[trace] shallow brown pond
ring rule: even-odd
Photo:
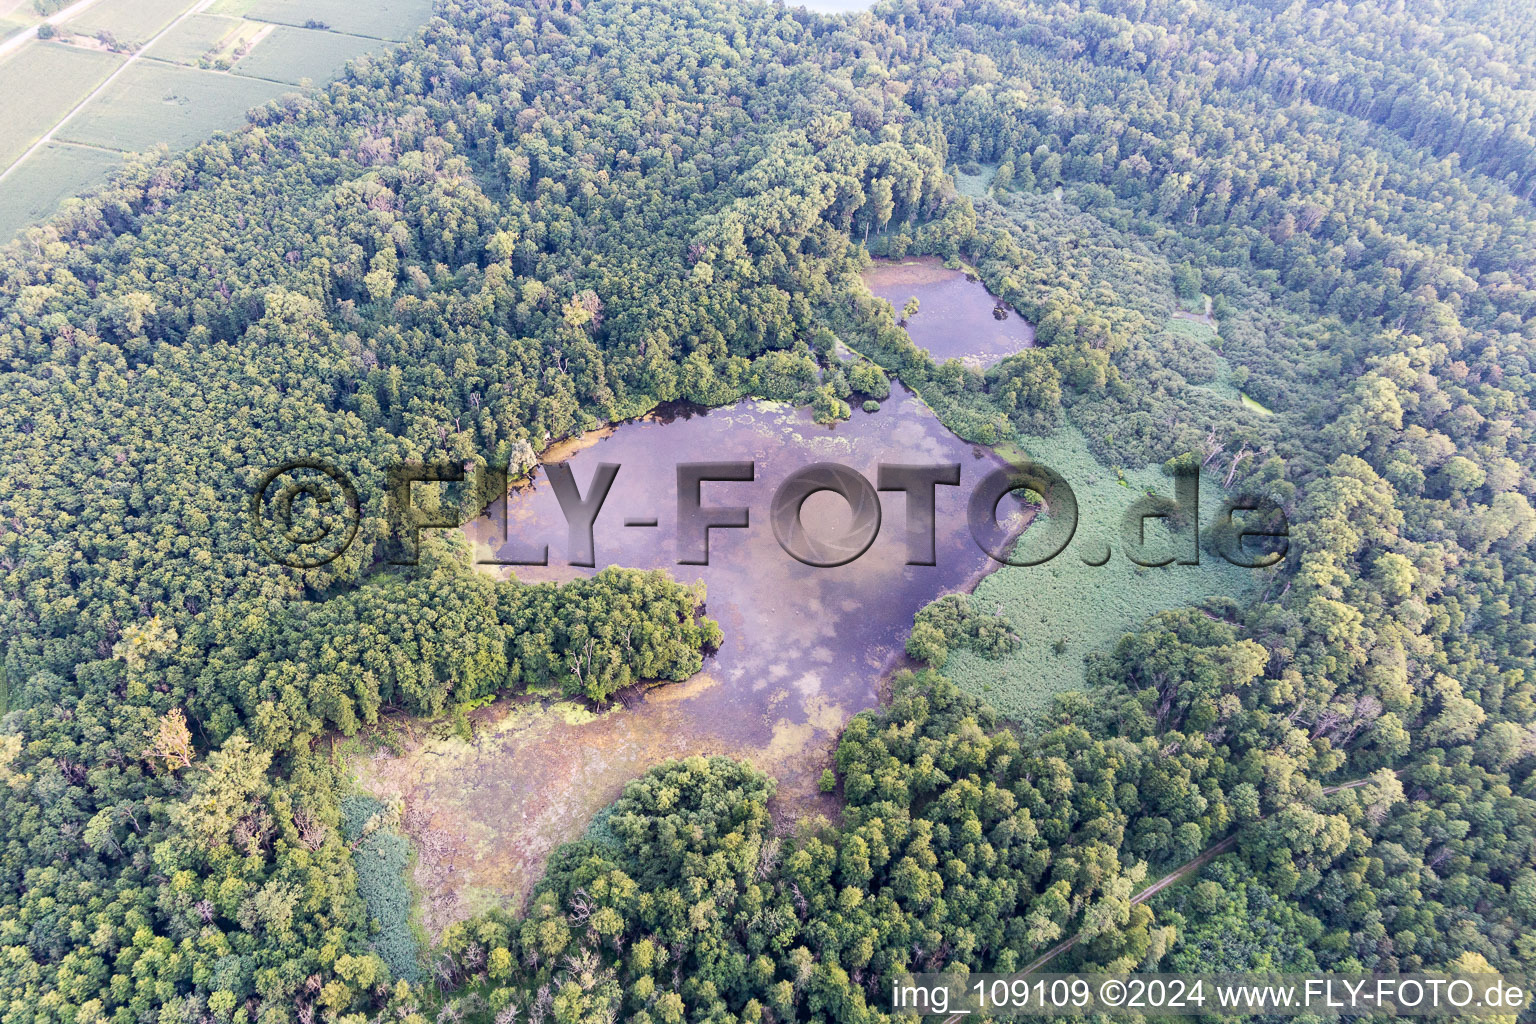
[[[953,358],[982,369],[1034,345],[1034,326],[989,294],[984,285],[960,270],[948,270],[937,258],[925,257],[900,261],[881,261],[862,276],[872,293],[892,304],[900,321],[905,303],[913,296],[919,300],[919,312],[907,319],[906,328],[913,341],[940,362]]]
[[[490,901],[519,903],[556,844],[579,836],[593,814],[619,795],[625,782],[665,758],[717,753],[742,757],[778,778],[780,817],[836,810],[816,789],[839,729],[851,714],[877,704],[879,681],[900,657],[916,610],[943,593],[967,587],[994,566],[970,538],[964,505],[974,485],[998,464],[994,454],[956,438],[917,399],[898,389],[880,410],[830,428],[815,425],[807,410],[755,401],[700,414],[650,417],[603,432],[596,441],[562,451],[584,496],[599,462],[621,466],[594,528],[596,567],[587,570],[567,565],[566,523],[544,473],[509,497],[505,544],[499,512],[465,527],[480,557],[548,543],[550,567],[515,569],[521,580],[567,579],[611,565],[666,569],[683,582],[705,581],[708,614],[721,622],[726,641],[694,679],[653,689],[629,705],[595,717],[504,703],[484,714],[476,742],[430,741],[400,757],[379,756],[360,767],[365,787],[406,800],[407,824],[423,853],[417,881],[427,896],[426,923],[434,930]],[[875,480],[877,463],[961,463],[960,487],[937,487],[936,566],[906,565],[905,495],[882,492],[882,526],[871,548],[851,564],[826,569],[800,564],[781,549],[767,518],[773,490],[790,472],[819,460],[837,462]],[[708,566],[678,565],[675,538],[677,462],[747,460],[756,461],[756,481],[704,483],[704,506],[749,506],[752,527],[710,531]],[[838,530],[851,516],[843,500],[825,492],[806,500],[803,519],[812,537]],[[656,518],[657,527],[625,527],[635,518]]]

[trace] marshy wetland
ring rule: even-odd
[[[1082,660],[1155,611],[1214,593],[1241,591],[1253,581],[1188,565],[1145,571],[1117,560],[1102,570],[1079,557],[1078,544],[1044,567],[999,569],[970,535],[965,504],[978,481],[1004,462],[997,453],[958,438],[915,396],[898,385],[879,408],[830,427],[815,423],[808,409],[750,399],[721,409],[668,408],[555,445],[529,479],[463,528],[483,571],[528,582],[568,580],[612,565],[668,571],[682,583],[704,582],[707,613],[723,627],[724,643],[688,681],[626,693],[608,710],[547,696],[502,699],[474,713],[474,739],[410,737],[399,754],[379,753],[358,764],[362,788],[405,807],[404,826],[419,851],[415,873],[422,924],[431,932],[493,904],[520,905],[557,845],[580,836],[594,815],[620,794],[626,782],[662,760],[696,754],[726,754],[747,760],[779,780],[774,810],[782,824],[817,814],[836,817],[838,803],[818,787],[841,728],[851,715],[877,704],[883,681],[902,660],[914,613],[944,593],[977,588],[978,607],[1006,618],[1024,645],[1000,663],[961,650],[946,669],[959,684],[1014,712],[1026,712],[1082,677]],[[907,565],[905,495],[882,491],[880,532],[866,553],[845,565],[823,569],[801,564],[783,550],[767,517],[774,489],[792,472],[821,461],[847,466],[874,483],[879,463],[961,465],[960,485],[935,488],[935,565]],[[986,365],[1033,343],[1033,328],[964,273],[927,259],[880,263],[865,275],[866,283],[899,311],[910,295],[920,302],[906,329],[937,358],[961,357]],[[1079,495],[1083,542],[1099,546],[1135,495],[1160,485],[1156,468],[1126,475],[1097,463],[1069,430],[1021,441],[1028,454],[1064,472]],[[709,531],[708,565],[680,564],[676,532],[679,463],[752,461],[753,480],[705,482],[700,495],[704,508],[747,506],[750,527]],[[600,463],[619,466],[593,529],[594,566],[571,566],[567,524],[545,466],[566,463],[582,496],[588,497]],[[852,519],[848,503],[825,491],[805,500],[801,518],[812,537],[838,535]],[[1009,530],[1023,530],[1031,511],[1011,496],[998,511]],[[548,565],[496,565],[548,546]]]
[[[707,589],[707,613],[721,624],[726,639],[698,676],[626,698],[599,713],[577,704],[506,700],[478,712],[476,740],[426,740],[398,756],[378,755],[360,766],[361,783],[376,795],[405,802],[407,829],[423,852],[415,881],[424,895],[423,922],[433,930],[492,901],[518,901],[535,880],[553,847],[579,835],[592,815],[618,796],[625,782],[661,760],[698,753],[728,754],[749,760],[778,779],[777,811],[784,820],[837,810],[817,786],[841,727],[852,714],[877,704],[881,680],[901,658],[914,613],[940,594],[970,587],[995,565],[975,544],[967,524],[965,503],[973,485],[1002,462],[994,453],[955,437],[916,397],[898,388],[879,410],[830,427],[815,424],[806,409],[755,400],[716,410],[658,413],[599,432],[550,453],[569,465],[584,496],[599,462],[620,467],[594,528],[595,567],[568,565],[566,522],[544,470],[464,529],[482,562],[549,545],[549,566],[480,566],[523,581],[564,580],[611,565],[666,569],[682,582],[702,581]],[[844,566],[821,568],[803,565],[782,550],[766,515],[775,487],[793,471],[816,462],[835,462],[875,480],[878,463],[961,464],[961,484],[936,488],[935,565],[907,565],[904,494],[884,491],[880,532],[865,554]],[[704,483],[703,506],[748,506],[750,528],[710,530],[709,565],[678,565],[674,533],[677,463],[751,459],[754,481]],[[805,501],[801,518],[811,536],[834,536],[849,522],[849,507],[838,496],[822,492]],[[1022,528],[1025,511],[1010,498],[998,514]],[[625,526],[636,519],[655,519],[657,527]]]

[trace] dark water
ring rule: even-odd
[[[841,727],[852,714],[876,704],[881,678],[901,656],[915,611],[941,594],[967,587],[993,565],[970,538],[964,506],[974,484],[999,464],[995,456],[954,436],[915,398],[899,390],[874,414],[859,413],[832,429],[813,423],[807,410],[753,400],[705,414],[659,416],[626,423],[548,457],[568,462],[584,496],[599,462],[621,466],[594,528],[596,565],[588,570],[567,565],[567,527],[544,470],[509,496],[505,543],[499,511],[466,526],[479,558],[549,544],[550,567],[514,569],[522,581],[567,579],[611,565],[666,569],[683,583],[701,579],[707,587],[707,613],[721,623],[725,642],[697,677],[657,688],[625,706],[596,717],[521,710],[504,718],[488,715],[476,744],[451,744],[364,766],[363,782],[377,792],[402,798],[432,819],[421,827],[457,835],[463,851],[440,879],[418,877],[425,891],[455,886],[441,915],[427,909],[428,926],[463,915],[452,903],[468,888],[500,901],[527,890],[554,844],[576,837],[594,812],[618,796],[625,782],[665,758],[718,753],[744,758],[780,780],[777,809],[788,816],[836,809],[816,788]],[[830,569],[805,566],[782,551],[767,517],[773,491],[789,473],[820,460],[852,467],[874,482],[877,463],[961,463],[961,484],[937,487],[936,566],[907,566],[905,495],[882,492],[882,525],[873,546],[854,562]],[[704,483],[704,506],[749,506],[751,528],[710,531],[708,566],[678,565],[675,538],[677,462],[756,460],[756,481]],[[805,501],[802,518],[812,537],[833,534],[852,518],[843,499],[824,492]],[[653,519],[657,527],[624,526],[626,519]]]
[[[919,301],[919,311],[907,321],[906,328],[915,343],[930,352],[937,362],[953,358],[983,369],[1034,344],[1034,327],[1014,310],[1000,305],[979,281],[969,279],[963,271],[946,269],[938,259],[927,257],[901,261],[882,261],[862,276],[873,294],[890,302],[900,320],[905,302],[914,295]]]
[[[568,565],[567,527],[551,488],[543,481],[510,496],[506,545],[501,547],[499,514],[476,522],[467,529],[485,553],[549,544],[551,566],[511,569],[523,581],[568,579],[609,565],[666,569],[681,581],[703,580],[708,590],[708,613],[720,622],[727,639],[705,669],[721,683],[690,708],[702,735],[749,746],[766,743],[775,724],[811,722],[822,708],[837,707],[843,716],[876,703],[878,677],[901,650],[915,612],[936,596],[971,582],[991,565],[972,540],[965,519],[965,501],[974,483],[997,464],[993,455],[950,434],[916,398],[899,391],[880,410],[830,428],[815,424],[805,409],[754,400],[701,415],[664,415],[622,425],[567,460],[585,495],[598,462],[621,466],[594,530],[596,566],[588,570]],[[937,488],[936,566],[907,566],[905,497],[899,492],[882,492],[882,527],[870,550],[848,565],[822,569],[799,563],[781,548],[767,517],[775,487],[794,470],[822,460],[849,466],[874,482],[878,463],[961,463],[961,486]],[[705,482],[701,493],[704,506],[747,506],[751,527],[710,531],[708,566],[679,564],[675,529],[678,462],[750,460],[756,464],[754,482]],[[852,519],[846,501],[823,492],[807,499],[801,516],[811,536],[836,536]],[[625,526],[626,521],[655,519],[657,527]]]

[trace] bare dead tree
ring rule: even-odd
[[[1217,438],[1215,428],[1212,428],[1202,443],[1202,451],[1204,455],[1202,462],[1202,467],[1209,465],[1212,461],[1225,450],[1226,445]]]
[[[299,834],[300,838],[310,850],[317,850],[323,845],[328,835],[328,830],[324,822],[317,818],[308,808],[298,807],[293,812],[292,816],[294,825]]]
[[[781,847],[780,838],[776,837],[771,837],[762,844],[756,869],[756,875],[759,880],[765,880],[771,875]]]
[[[1270,448],[1266,447],[1250,451],[1246,443],[1234,457],[1225,479],[1224,486],[1230,487],[1240,464],[1250,458],[1258,459],[1269,453]]]
[[[1251,453],[1248,446],[1245,442],[1238,452],[1234,454],[1224,481],[1224,485],[1229,488],[1240,464],[1249,457]]]
[[[470,942],[463,950],[460,955],[460,963],[467,974],[478,974],[480,969],[485,964],[485,954],[483,949],[477,942]]]
[[[793,900],[799,914],[803,918],[808,912],[808,902],[799,888],[797,883],[792,882],[790,886]]]
[[[234,830],[235,842],[249,854],[265,848],[272,833],[272,824],[270,816],[264,807],[258,807],[238,820]]]
[[[191,765],[193,756],[190,734],[184,714],[180,708],[173,708],[160,718],[150,746],[142,754],[148,760],[160,760],[167,771],[172,772]],[[61,770],[64,763],[61,759]]]
[[[570,902],[570,918],[574,924],[584,922],[591,916],[593,909],[590,898],[583,888],[578,888],[573,892]]]
[[[452,957],[446,954],[435,959],[432,966],[432,972],[443,988],[452,988],[456,982],[458,977],[458,969]]]
[[[1340,746],[1350,743],[1361,729],[1375,722],[1385,708],[1375,696],[1367,694],[1358,698],[1355,702],[1347,729],[1338,741]]]
[[[1319,714],[1311,733],[1311,738],[1331,735],[1335,728],[1345,721],[1345,715],[1340,711],[1330,706]]]
[[[552,1008],[553,1004],[553,998],[549,986],[546,984],[539,987],[534,1004],[530,1009],[529,1018],[530,1024],[542,1024]]]
[[[133,829],[136,834],[142,834],[143,830],[137,816],[137,808],[132,804],[125,803],[119,806],[118,811],[121,818]]]

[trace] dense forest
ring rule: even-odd
[[[1221,0],[892,0],[843,19],[737,0],[446,0],[416,40],[358,61],[330,88],[258,109],[246,129],[133,170],[0,252],[0,592],[5,640],[0,765],[0,1010],[5,1024],[312,1024],[316,1021],[855,1021],[887,1019],[884,982],[905,969],[1016,970],[1069,933],[1082,935],[1061,966],[1426,970],[1460,964],[1529,971],[1536,962],[1536,525],[1530,354],[1536,338],[1536,51],[1529,3],[1240,3]],[[989,612],[952,599],[921,612],[908,649],[929,667],[897,678],[889,704],[849,722],[832,773],[843,820],[778,828],[767,810],[774,780],[726,758],[697,758],[656,767],[555,858],[527,906],[498,908],[456,926],[417,958],[399,932],[409,924],[370,838],[323,736],[353,734],[392,711],[449,717],[491,694],[533,687],[606,700],[631,682],[686,678],[723,638],[697,591],[662,575],[615,570],[563,587],[492,581],[473,572],[460,546],[432,542],[416,567],[388,567],[388,467],[409,460],[499,467],[579,431],[678,399],[719,406],[749,394],[810,405],[833,422],[896,375],[966,439],[996,445],[1073,422],[1108,465],[1194,460],[1284,508],[1293,532],[1280,583],[1251,604],[1220,600],[1159,615],[1090,663],[1084,687],[1032,722],[1008,722],[941,676],[951,647],[1004,650],[1017,639]],[[1038,326],[1040,346],[982,372],[927,357],[857,278],[872,256],[909,253],[962,262]],[[266,559],[243,517],[251,486],[269,465],[320,458],[356,480],[366,515],[341,559],[299,570]],[[1165,900],[1131,905],[1141,881],[1234,834],[1235,853]],[[1220,352],[1168,330],[1168,297],[1212,299]],[[1228,371],[1272,416],[1214,387]]]

